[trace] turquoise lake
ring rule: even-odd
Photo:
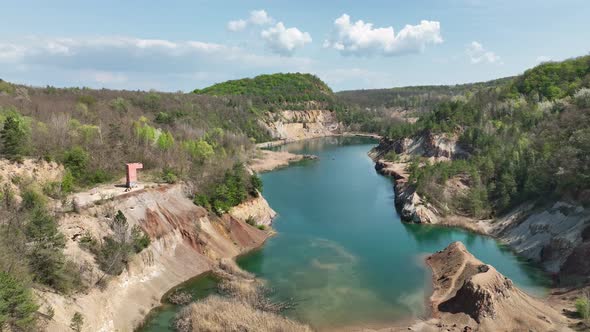
[[[403,224],[395,210],[392,180],[377,173],[367,153],[377,143],[372,139],[354,137],[350,138],[332,137],[293,143],[277,148],[287,151],[317,155],[319,159],[300,163],[261,175],[264,185],[264,196],[279,214],[273,225],[277,232],[263,247],[238,259],[238,264],[267,282],[277,300],[292,299],[298,305],[284,314],[321,330],[336,330],[346,327],[379,327],[402,320],[426,316],[425,302],[430,294],[430,275],[422,260],[426,255],[442,249],[454,241],[462,241],[473,254],[483,261],[494,266],[527,292],[541,296],[545,294],[548,279],[538,268],[520,259],[494,239],[458,229],[426,225]],[[170,323],[178,307],[169,305],[155,312],[147,321],[143,331],[171,331]],[[209,276],[191,284],[197,294],[209,295],[212,283]]]
[[[377,326],[410,317],[420,316],[425,313],[425,300],[430,294],[430,275],[423,263],[424,256],[442,249],[454,241],[462,241],[472,253],[485,262],[491,264],[525,290],[542,296],[548,281],[539,270],[514,255],[507,249],[491,238],[452,228],[402,223],[394,207],[394,191],[391,179],[377,173],[367,153],[375,144],[374,140],[363,138],[339,138],[333,137],[293,143],[279,148],[291,152],[317,155],[320,159],[263,174],[264,195],[278,215],[273,227],[279,232],[260,249],[238,260],[240,266],[266,280],[279,299],[293,298],[299,305],[286,314],[320,329],[344,326]]]

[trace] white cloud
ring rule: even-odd
[[[539,63],[548,62],[552,60],[552,58],[548,56],[541,55],[536,58],[536,62]]]
[[[344,14],[334,21],[334,29],[330,38],[324,41],[324,47],[336,49],[344,55],[353,55],[366,56],[377,55],[391,56],[410,53],[422,52],[428,44],[439,44],[443,42],[440,30],[440,23],[436,21],[431,21],[423,20],[417,25],[407,25],[396,34],[393,27],[374,28],[372,23],[366,23],[361,20],[352,23],[349,15]]]
[[[300,30],[294,27],[287,29],[281,21],[274,26],[262,31],[261,35],[268,47],[275,52],[282,55],[292,55],[296,49],[301,48],[306,44],[312,42],[312,39],[309,33],[300,31]]]
[[[261,26],[271,24],[274,22],[274,19],[268,15],[268,13],[264,10],[251,10],[250,14],[248,19],[241,19],[229,21],[227,24],[227,30],[234,32],[241,31],[245,29],[250,25],[256,25]]]
[[[466,53],[470,60],[472,64],[486,63],[493,64],[503,64],[500,57],[493,52],[485,49],[482,44],[474,40],[466,49]]]
[[[242,19],[238,19],[240,20],[235,20],[229,21],[227,25],[227,29],[230,31],[235,32],[243,30],[247,27],[248,22]]]
[[[269,16],[265,10],[254,10],[250,12],[250,15],[249,22],[253,24],[260,25],[272,24],[275,20],[273,18]]]
[[[281,56],[258,54],[250,50],[235,46],[197,41],[178,41],[109,36],[89,38],[24,38],[11,42],[0,42],[0,71],[4,79],[17,81],[30,84],[49,84],[61,86],[75,84],[96,87],[131,88],[149,88],[148,84],[154,84],[153,88],[176,90],[180,88],[191,89],[204,86],[225,79],[233,79],[260,73],[267,73],[281,71],[308,71],[313,61],[307,58],[295,57],[285,58]],[[218,73],[204,77],[195,75],[195,73]],[[297,47],[298,43],[294,42],[291,47]]]

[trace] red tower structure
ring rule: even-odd
[[[143,168],[143,164],[141,163],[130,163],[126,164],[126,184],[127,188],[131,188],[137,186],[137,170]]]

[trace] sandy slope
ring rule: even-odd
[[[432,269],[433,275],[433,293],[430,299],[434,317],[438,318],[447,325],[452,324],[459,328],[469,327],[474,330],[487,331],[568,331],[564,317],[544,302],[528,295],[519,289],[508,279],[491,266],[483,263],[469,253],[463,244],[459,242],[454,242],[445,249],[428,257],[427,262]]]

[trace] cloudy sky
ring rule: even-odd
[[[319,1],[247,0],[225,1],[153,1],[141,0],[61,1],[1,0],[0,21],[0,79],[32,85],[79,86],[172,91],[188,91],[226,80],[277,72],[307,72],[316,74],[336,90],[431,84],[451,84],[486,80],[517,74],[542,61],[563,59],[586,54],[590,51],[590,0],[405,0]]]

